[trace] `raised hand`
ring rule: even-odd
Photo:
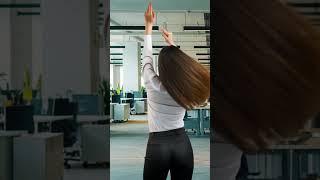
[[[165,40],[168,45],[175,45],[173,40],[173,36],[172,33],[167,31],[168,30],[162,29],[161,28],[162,36],[163,36]]]
[[[155,11],[154,13],[152,5],[150,2],[144,16],[145,18],[145,34],[151,34],[152,32],[152,27],[155,21]]]

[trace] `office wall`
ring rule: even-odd
[[[43,47],[42,42],[43,44],[42,37],[42,32],[43,34],[42,27],[42,17],[40,16],[32,16],[32,77],[33,87],[36,87],[37,82],[40,74],[42,74],[43,68],[43,60],[42,53]]]
[[[10,83],[11,75],[11,71],[10,67],[11,61],[11,32],[10,13],[10,9],[0,9],[0,20],[1,24],[0,33],[0,73],[3,72],[7,73],[8,75],[7,77]],[[4,87],[5,83],[0,81],[0,86],[3,87]],[[4,3],[10,3],[10,0],[3,0]]]
[[[32,71],[32,16],[17,16],[17,11],[22,10],[16,8],[11,10],[11,16],[10,20],[11,24],[11,87],[14,89],[23,89],[23,83],[25,68],[29,68],[30,71]],[[16,0],[11,3],[28,3],[33,2],[30,0]]]
[[[107,51],[105,47],[99,49],[99,67],[100,75],[101,79],[105,79],[109,81],[109,62],[107,60],[107,56],[106,51]]]
[[[44,93],[45,97],[53,97],[57,94],[63,95],[67,89],[71,89],[76,93],[91,93],[91,86],[90,82],[91,78],[90,69],[90,42],[89,0],[84,0],[80,1],[76,0],[43,0],[42,3],[41,9],[43,21],[43,42],[44,51],[43,49],[44,69]]]

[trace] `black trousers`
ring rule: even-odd
[[[147,147],[145,159],[143,179],[146,180],[166,180],[169,171],[170,169],[171,180],[191,180],[193,172],[194,164],[193,152],[191,144],[189,139],[183,127],[179,129],[171,130],[170,131],[150,133]]]

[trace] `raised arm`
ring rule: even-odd
[[[166,93],[166,91],[154,70],[153,64],[152,43],[152,28],[155,21],[155,14],[152,8],[152,7],[151,3],[149,3],[147,11],[145,13],[145,27],[144,46],[144,50],[142,64],[142,71],[143,77],[145,84],[147,90],[154,90]]]

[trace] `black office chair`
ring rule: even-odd
[[[6,130],[19,130],[28,131],[29,133],[33,133],[34,131],[33,111],[33,106],[28,106],[21,105],[17,106],[11,106],[6,108]]]
[[[130,104],[130,108],[134,108],[134,94],[132,93],[126,93],[126,98],[133,98],[131,99],[126,101],[126,103],[129,103]]]
[[[147,98],[147,92],[145,91],[143,91],[143,98]]]
[[[121,95],[112,95],[112,103],[116,103],[120,104],[121,103],[120,96]]]
[[[243,154],[242,153],[241,160],[240,168],[236,176],[236,180],[247,180],[247,179],[249,175],[249,171],[247,159],[245,155]]]
[[[65,134],[64,135],[64,152],[65,156],[64,160],[64,164],[66,168],[71,168],[71,165],[67,162],[72,161],[80,161],[80,150],[78,149],[74,149],[73,146],[77,141],[79,139],[77,138],[78,132],[78,124],[76,121],[77,104],[71,102],[70,103],[68,99],[56,99],[54,103],[54,115],[71,115],[73,116],[72,120],[68,119],[56,121],[52,123],[52,132],[61,133]]]

